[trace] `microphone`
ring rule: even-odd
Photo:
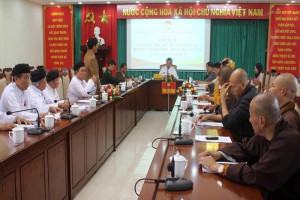
[[[11,115],[11,114],[20,112],[32,110],[36,110],[37,114],[38,114],[37,121],[37,128],[32,128],[27,130],[27,131],[28,134],[37,135],[43,134],[46,131],[44,130],[40,127],[40,122],[38,109],[36,108],[29,108],[31,109],[27,109],[16,111],[12,111],[14,112],[8,111],[6,113],[7,115]]]
[[[184,178],[175,177],[175,168],[174,151],[174,147],[173,145],[173,150],[172,159],[170,163],[168,164],[167,168],[171,173],[171,177],[167,177],[165,181],[165,190],[168,191],[181,191],[193,189],[193,183],[191,180]]]
[[[61,119],[72,119],[78,116],[71,114],[71,109],[70,111],[71,105],[69,99],[70,98],[64,98],[66,99],[54,100],[54,103],[58,103],[56,102],[63,100],[67,100],[68,102],[68,114],[61,115]]]
[[[192,112],[190,113],[184,113],[180,114],[180,119],[178,133],[179,133],[179,137],[176,137],[175,140],[175,145],[189,145],[193,144],[193,139],[187,138],[182,137],[181,130],[181,120],[183,115],[190,115],[188,116],[193,117],[194,115],[194,113]]]

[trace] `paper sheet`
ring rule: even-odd
[[[207,110],[205,111],[202,109],[193,109],[193,113],[197,114],[202,113],[208,113],[206,114],[211,113]]]
[[[217,127],[223,127],[223,124],[220,122],[198,122],[197,125],[200,126]]]
[[[229,138],[231,137],[225,136],[219,136],[203,135],[195,135],[195,140],[200,142],[204,142],[219,143],[232,143],[231,139]],[[218,137],[218,139],[216,140],[207,140],[206,137]]]
[[[204,106],[207,105],[211,105],[211,102],[203,101],[197,102],[199,101],[193,101],[192,104],[195,105],[200,105]]]
[[[89,100],[78,100],[77,103],[89,103]]]
[[[239,164],[236,162],[216,162],[219,164],[231,164],[229,165]],[[202,168],[202,172],[205,173],[217,173],[215,172],[211,172],[213,171],[207,170],[203,165]]]
[[[37,126],[35,124],[31,125],[19,124],[14,124],[18,127],[22,127],[20,128],[29,129],[34,128]]]

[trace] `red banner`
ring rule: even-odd
[[[126,5],[117,5],[117,17],[120,18],[131,19],[154,18],[196,18],[219,19],[269,19],[269,4],[227,4],[229,5],[221,4],[190,4],[172,3],[170,4],[140,4]]]
[[[268,53],[268,69],[269,71],[273,69],[280,73],[284,72],[292,74],[296,76],[300,74],[299,71],[300,69],[299,64],[300,54],[299,56],[300,48],[300,35],[299,37],[300,29],[300,23],[299,19],[300,9],[300,5],[271,5],[271,12],[269,30]]]
[[[173,83],[169,82],[162,82],[162,94],[165,95],[169,94],[172,95],[176,94],[176,82],[171,82]]]
[[[45,68],[49,69],[66,67],[69,68],[73,65],[73,48],[73,6],[59,6],[61,7],[53,6],[43,6],[44,12],[44,50]]]

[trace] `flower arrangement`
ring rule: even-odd
[[[118,97],[119,97],[120,94],[118,89],[113,86],[114,85],[109,84],[107,85],[103,88],[103,91],[107,93],[110,98],[111,96],[113,100],[114,99]]]
[[[192,84],[187,81],[183,82],[182,86],[178,87],[176,91],[177,93],[177,94],[181,95],[185,93],[186,90],[190,90],[191,92],[191,94],[195,94],[196,92],[193,84]]]

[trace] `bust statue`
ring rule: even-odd
[[[100,32],[101,34],[100,29],[99,27],[95,27],[94,30],[94,34],[98,41],[100,45],[104,45],[105,44],[105,40],[104,39],[100,37]]]

